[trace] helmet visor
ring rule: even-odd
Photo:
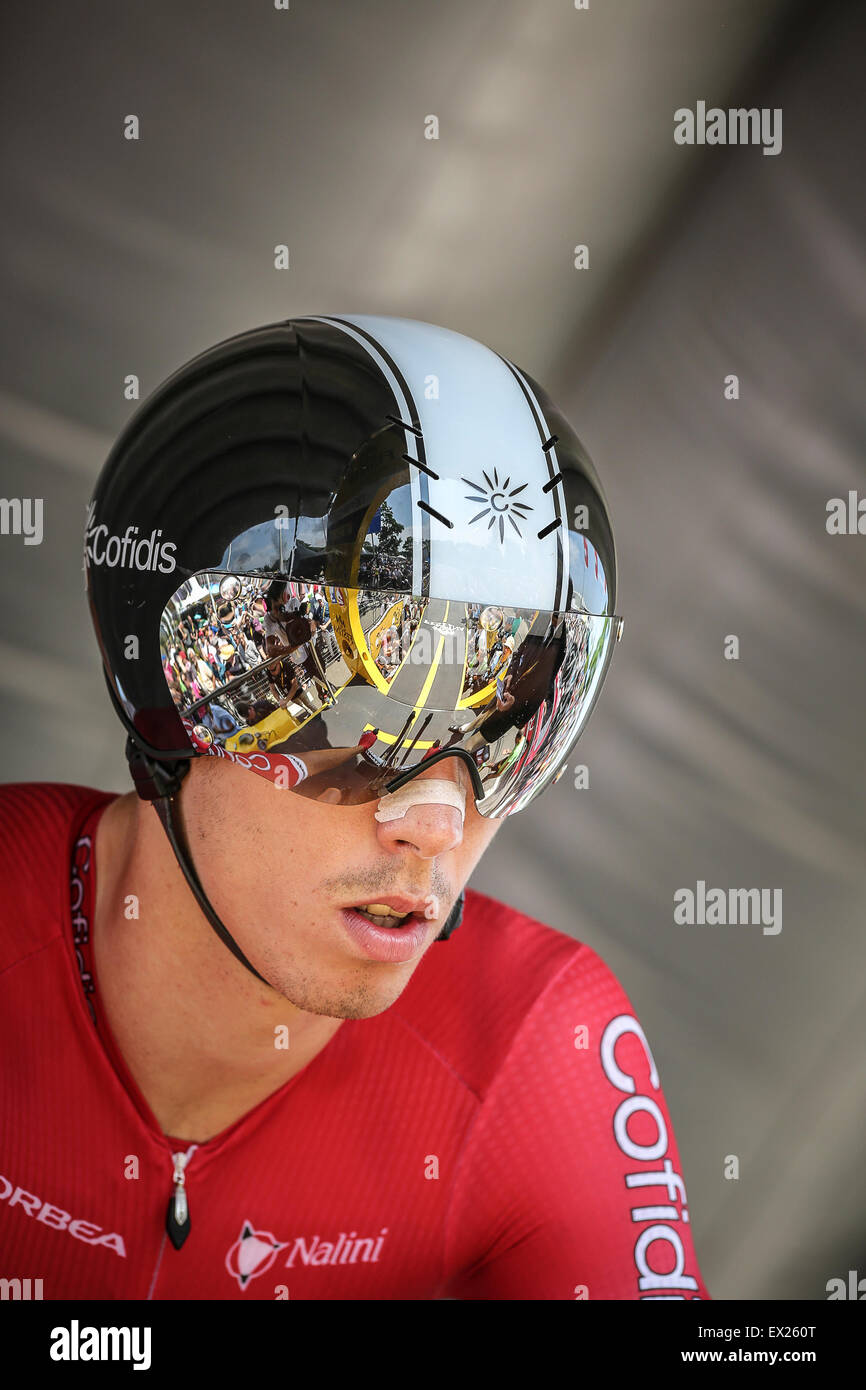
[[[338,789],[343,806],[376,800],[430,759],[458,754],[469,772],[479,814],[499,818],[522,809],[565,770],[566,758],[583,729],[603,681],[622,624],[617,617],[543,611],[417,596],[403,592],[345,588],[207,571],[186,581],[167,604],[160,623],[161,656],[167,684],[193,746],[200,752],[228,758],[301,795],[317,797],[330,788]]]

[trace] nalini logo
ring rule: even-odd
[[[161,528],[152,530],[149,536],[137,539],[139,528],[131,524],[127,526],[123,536],[109,535],[108,528],[104,523],[96,524],[95,513],[95,503],[91,503],[88,509],[85,531],[84,546],[85,564],[103,565],[109,568],[128,568],[143,571],[157,571],[168,574],[176,569],[175,549],[177,543],[158,540],[162,535]]]
[[[245,1289],[250,1280],[263,1274],[273,1265],[277,1252],[285,1247],[285,1243],[278,1242],[270,1232],[256,1231],[249,1222],[245,1221],[238,1239],[228,1252],[225,1261],[227,1270],[238,1282],[240,1289]]]
[[[340,1232],[336,1240],[322,1240],[318,1234],[311,1237],[297,1237],[293,1241],[281,1242],[269,1231],[257,1230],[250,1221],[245,1220],[238,1238],[226,1254],[225,1265],[229,1274],[236,1279],[242,1291],[251,1281],[268,1271],[273,1265],[279,1252],[288,1248],[284,1268],[295,1268],[298,1257],[301,1265],[328,1266],[377,1262],[389,1228],[382,1228],[376,1237],[358,1237],[356,1231]]]

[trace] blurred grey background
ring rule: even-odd
[[[577,12],[568,0],[441,0],[438,4],[295,2],[287,13],[223,0],[46,3],[6,5],[3,67],[0,391],[3,495],[45,498],[44,544],[0,537],[4,602],[0,647],[5,780],[51,780],[128,790],[122,736],[108,704],[83,592],[81,544],[85,502],[112,440],[134,407],[122,398],[125,374],[138,373],[144,396],[193,353],[253,325],[304,313],[382,312],[438,322],[488,342],[548,386],[595,457],[616,525],[625,634],[597,710],[573,760],[590,768],[590,788],[575,791],[572,774],[501,831],[472,882],[599,950],[627,988],[655,1052],[681,1151],[699,1263],[713,1297],[824,1299],[827,1279],[866,1269],[864,961],[864,765],[866,536],[828,536],[825,503],[856,488],[864,496],[862,359],[866,279],[862,199],[864,6],[755,0],[626,0]],[[783,108],[783,151],[675,145],[672,112],[697,103]],[[711,886],[782,888],[783,930],[674,925],[673,893],[701,879]],[[291,270],[273,270],[273,246],[290,245]],[[140,141],[121,138],[126,114],[141,117]],[[572,268],[575,244],[589,244],[590,269]],[[725,635],[740,636],[740,660],[723,659]],[[726,374],[740,376],[740,400],[723,398]],[[427,114],[439,116],[440,140],[423,139]],[[739,1181],[722,1175],[730,1154],[740,1157]]]

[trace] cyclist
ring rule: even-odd
[[[140,407],[109,454],[89,508],[85,538],[86,588],[111,698],[123,726],[134,789],[123,796],[71,784],[21,783],[0,790],[4,902],[0,965],[0,1247],[5,1273],[42,1279],[45,1299],[675,1299],[708,1297],[695,1258],[675,1138],[649,1043],[617,978],[590,947],[464,885],[495,833],[557,780],[600,692],[619,633],[613,532],[596,471],[573,431],[541,387],[511,362],[470,338],[426,323],[378,316],[312,316],[264,326],[218,344],[178,370]],[[194,578],[205,615],[242,588],[251,613],[285,581],[310,609],[328,594],[327,688],[308,685],[309,715],[275,747],[220,717],[222,687],[192,689],[171,676],[171,654],[191,647],[187,599]],[[392,603],[403,594],[418,624],[410,656],[386,676],[366,644],[363,615]],[[470,669],[478,622],[486,613],[504,635],[518,699]],[[231,678],[231,708],[255,724],[264,694],[262,667]],[[393,520],[379,587],[363,560],[384,501]]]

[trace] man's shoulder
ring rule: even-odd
[[[69,868],[73,834],[90,809],[116,795],[76,784],[36,782],[0,784],[0,881],[4,885],[0,913],[0,973],[24,956],[34,951],[55,936],[69,897]]]
[[[477,1095],[484,1096],[526,1022],[536,1009],[549,1007],[561,1010],[580,994],[583,966],[591,978],[599,973],[613,982],[612,972],[592,949],[574,938],[484,894],[467,889],[462,924],[448,941],[433,943],[393,1009]],[[564,991],[558,987],[563,977],[568,982]]]
[[[118,794],[76,784],[47,782],[0,783],[0,828],[3,837],[0,841],[0,851],[7,849],[24,835],[41,837],[41,848],[48,848],[47,837],[55,835],[60,828],[70,824],[76,813],[89,805],[113,799]]]
[[[476,890],[467,889],[461,926],[450,941],[442,944],[442,960],[449,946],[453,946],[454,966],[463,974],[470,965],[475,966],[496,993],[505,985],[515,989],[519,995],[533,995],[584,947],[580,941],[518,909]]]

